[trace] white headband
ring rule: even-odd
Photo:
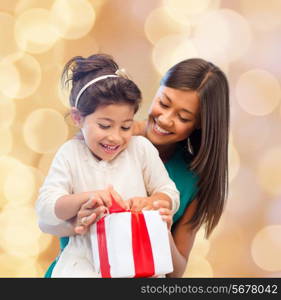
[[[117,75],[104,75],[99,77],[98,77],[90,81],[81,89],[76,98],[75,103],[75,107],[76,109],[79,101],[79,99],[80,97],[85,90],[91,85],[95,83],[100,80],[105,79],[109,77],[120,77]]]

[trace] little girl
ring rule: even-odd
[[[135,83],[130,80],[119,70],[118,66],[109,55],[97,54],[87,58],[79,57],[72,58],[65,66],[62,77],[66,82],[73,81],[70,95],[71,115],[75,123],[81,130],[82,138],[73,138],[62,145],[56,154],[44,183],[39,192],[36,208],[40,221],[55,225],[62,220],[69,220],[76,216],[81,206],[92,197],[103,207],[112,205],[109,194],[126,200],[120,203],[123,207],[128,208],[135,201],[144,201],[148,203],[156,199],[170,201],[174,213],[179,207],[179,194],[174,183],[169,177],[156,149],[146,138],[139,136],[132,137],[134,115],[137,111],[141,100],[141,93]],[[68,244],[60,256],[51,277],[100,277],[94,268],[89,233],[71,236]]]

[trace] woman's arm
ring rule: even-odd
[[[197,200],[195,199],[187,208],[184,214],[175,226],[173,233],[169,233],[170,242],[173,262],[174,268],[174,272],[167,274],[167,277],[177,278],[182,277],[186,268],[189,256],[193,246],[197,231],[198,231],[199,227],[193,229],[190,224],[186,224],[192,217],[196,210],[197,206]]]
[[[140,136],[138,135],[145,136],[145,130],[146,124],[146,120],[142,120],[144,121],[134,121],[133,126],[133,135],[136,136]]]

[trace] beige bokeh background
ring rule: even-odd
[[[38,191],[46,175],[51,161],[58,147],[75,133],[75,129],[65,116],[68,112],[67,93],[60,90],[59,79],[63,67],[67,60],[76,55],[86,56],[98,52],[110,53],[121,67],[125,68],[142,90],[144,100],[137,118],[141,119],[145,117],[161,77],[168,68],[180,60],[191,57],[201,57],[212,61],[223,69],[229,79],[231,91],[231,134],[229,155],[230,167],[230,190],[228,202],[220,222],[208,241],[204,238],[203,229],[198,233],[184,277],[281,277],[281,105],[281,63],[280,59],[281,47],[281,0],[275,0],[187,0],[143,0],[34,0],[8,1],[0,0],[0,258],[0,277],[41,277],[58,252],[59,246],[57,238],[41,232],[38,227],[34,207]]]

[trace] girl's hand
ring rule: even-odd
[[[88,230],[90,225],[96,222],[102,217],[103,217],[106,212],[108,212],[108,208],[112,205],[112,196],[120,206],[125,209],[129,209],[127,202],[123,201],[119,194],[114,190],[111,184],[106,190],[102,190],[91,192],[89,200],[82,205],[77,215],[75,225],[75,229],[74,229],[77,234],[85,234]]]
[[[129,207],[131,210],[132,211],[141,211],[142,209],[151,210],[153,209],[152,201],[150,197],[135,197],[128,200]]]
[[[136,198],[131,198],[129,201],[131,210],[134,211],[139,211],[143,209],[150,210],[158,210],[162,218],[165,222],[167,222],[168,229],[171,230],[171,228],[173,221],[173,216],[172,211],[170,208],[170,204],[168,201],[164,200],[154,200],[150,197],[134,197]]]
[[[129,206],[132,211],[141,211],[142,209],[147,210],[157,210],[161,208],[166,208],[170,209],[170,202],[166,200],[155,199],[155,197],[151,196],[149,197],[136,197],[129,199]]]
[[[78,234],[82,234],[81,235],[85,234],[88,230],[90,225],[91,225],[95,222],[96,222],[106,213],[107,209],[107,208],[101,200],[101,199],[94,198],[90,198],[87,202],[82,205],[77,215],[76,220],[74,227],[74,231]]]

